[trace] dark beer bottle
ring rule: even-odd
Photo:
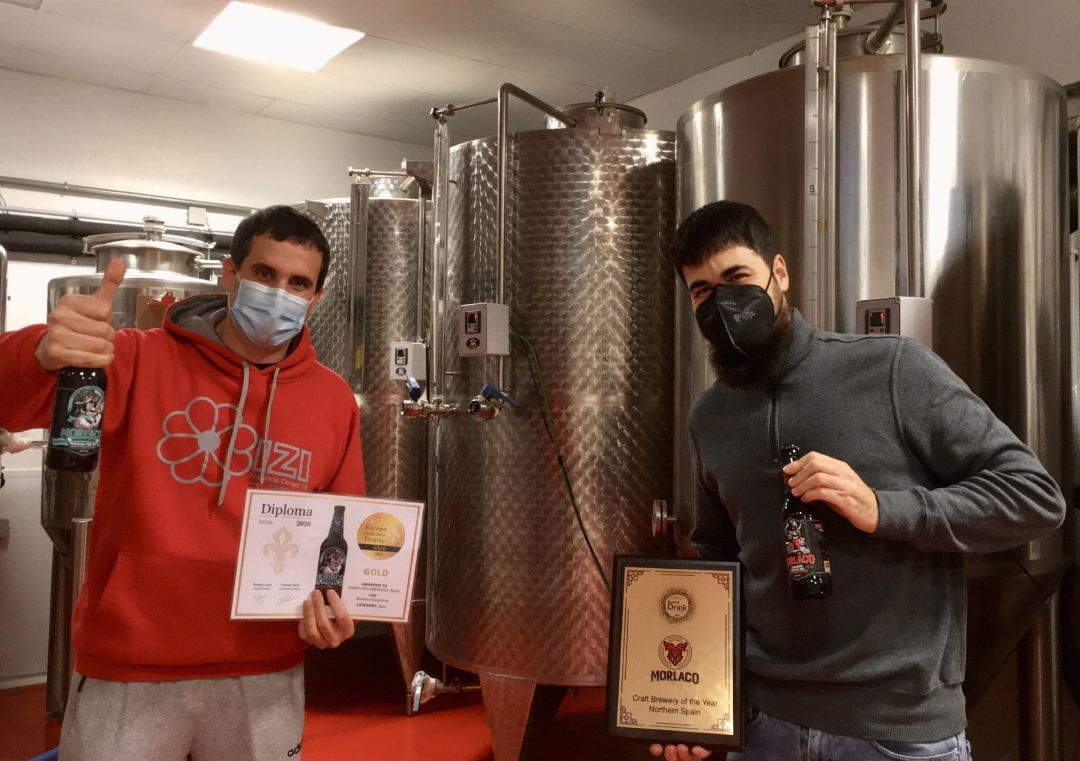
[[[56,470],[89,472],[96,467],[101,440],[101,429],[105,407],[106,371],[102,368],[86,368],[66,367],[58,373],[54,407],[45,461],[47,467]]]
[[[831,566],[821,521],[816,514],[816,508],[820,509],[820,503],[805,503],[791,494],[790,488],[785,484],[784,504],[782,518],[786,566],[790,591],[796,599],[811,599],[832,596]],[[785,465],[794,462],[801,456],[799,448],[793,444],[783,448],[783,460]]]
[[[335,508],[328,535],[321,545],[318,560],[317,568],[316,589],[321,590],[325,602],[326,598],[326,591],[332,589],[340,596],[342,591],[348,546],[343,534],[345,506],[338,504]]]

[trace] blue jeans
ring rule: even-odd
[[[728,761],[971,761],[970,746],[964,733],[940,741],[911,743],[873,740],[834,735],[818,730],[806,728],[768,716],[762,712],[751,710],[752,717],[746,727],[745,750],[741,753],[730,753],[727,757]]]

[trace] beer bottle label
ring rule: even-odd
[[[93,385],[86,385],[73,389],[58,389],[57,408],[50,431],[50,447],[59,448],[79,456],[91,456],[96,454],[100,448],[102,415],[104,411],[105,393],[100,387]]]
[[[316,587],[340,589],[343,584],[343,577],[345,568],[346,556],[345,552],[339,547],[329,547],[321,551],[318,562],[317,571]]]
[[[813,519],[786,518],[784,524],[786,563],[789,581],[797,581],[811,574],[830,572],[830,564],[822,538],[822,527],[820,521]]]

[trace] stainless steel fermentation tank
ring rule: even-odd
[[[1040,458],[1069,495],[1072,491],[1069,358],[1077,337],[1070,334],[1065,222],[1065,97],[1059,84],[1032,71],[993,62],[941,55],[923,55],[918,83],[921,90],[922,294],[933,299],[933,348]],[[844,332],[858,332],[854,305],[861,299],[899,296],[898,275],[908,243],[905,180],[904,55],[862,55],[862,36],[853,56],[841,59],[836,70],[836,259],[832,282],[820,282],[816,263],[806,257],[806,78],[798,56],[786,57],[791,66],[731,86],[692,105],[679,121],[680,219],[707,203],[724,198],[757,206],[772,226],[793,278],[789,298],[805,313],[820,313]],[[1069,557],[1064,532],[1013,550],[969,559],[969,649],[966,693],[974,703],[1053,591]],[[681,415],[712,378],[686,296],[678,309],[680,352],[690,359],[679,379]],[[681,481],[677,508],[689,517],[688,482]],[[677,458],[686,464],[688,442],[680,437]],[[827,315],[830,295],[836,311]]]
[[[322,298],[308,323],[319,360],[348,380],[361,406],[361,436],[368,495],[427,502],[428,428],[401,417],[399,410],[406,384],[391,379],[390,342],[420,341],[424,333],[427,289],[424,271],[427,250],[431,162],[407,162],[405,172],[355,171],[349,199],[305,203],[305,208],[325,232],[331,247],[331,261]],[[406,712],[412,712],[409,685],[423,658],[426,599],[423,582],[426,571],[426,547],[422,546],[417,576],[418,580],[409,623],[391,627],[405,688]]]
[[[448,177],[436,170],[437,209],[445,208],[445,251],[436,243],[438,302],[443,304],[435,346],[435,401],[446,415],[434,418],[435,491],[428,531],[432,544],[427,645],[444,663],[479,674],[496,756],[501,761],[528,755],[534,733],[555,711],[567,686],[602,685],[605,681],[610,598],[578,526],[552,441],[545,430],[537,388],[541,369],[568,478],[603,573],[610,574],[612,555],[671,551],[649,531],[653,500],[669,498],[671,487],[673,327],[672,273],[664,255],[674,229],[674,134],[644,129],[644,113],[614,104],[581,104],[565,109],[575,125],[506,134],[505,261],[499,265],[499,139],[483,138],[449,148]],[[459,304],[501,301],[508,305],[512,329],[533,342],[540,365],[531,369],[524,339],[513,336],[507,358],[461,357],[458,352],[457,311]],[[499,383],[521,406],[505,406],[493,420],[468,419],[463,410],[485,385]]]
[[[96,274],[57,278],[48,283],[48,309],[50,313],[65,294],[93,294],[100,286],[105,268],[112,259],[124,259],[128,270],[113,302],[113,328],[149,329],[160,327],[165,308],[171,303],[191,295],[219,291],[217,284],[197,276],[200,270],[215,266],[204,257],[209,247],[203,241],[164,234],[164,225],[158,220],[147,217],[143,238],[134,233],[103,234],[85,237],[85,248],[96,258]],[[73,664],[71,649],[71,617],[84,575],[89,549],[97,471],[86,473],[56,471],[43,466],[41,522],[54,545],[53,557],[46,704],[46,715],[52,718],[61,718],[66,704]]]

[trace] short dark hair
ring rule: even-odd
[[[286,241],[303,246],[312,246],[320,252],[322,259],[316,287],[317,291],[322,289],[328,272],[331,257],[330,248],[325,236],[318,226],[308,217],[290,206],[282,205],[274,205],[256,212],[241,221],[234,232],[229,255],[238,270],[250,251],[252,241],[257,236],[267,234],[277,241]]]
[[[708,204],[695,211],[679,225],[670,249],[670,257],[680,275],[683,267],[700,264],[716,253],[735,246],[743,246],[754,251],[767,263],[771,264],[776,252],[771,230],[761,215],[754,207],[734,201],[725,200]]]

